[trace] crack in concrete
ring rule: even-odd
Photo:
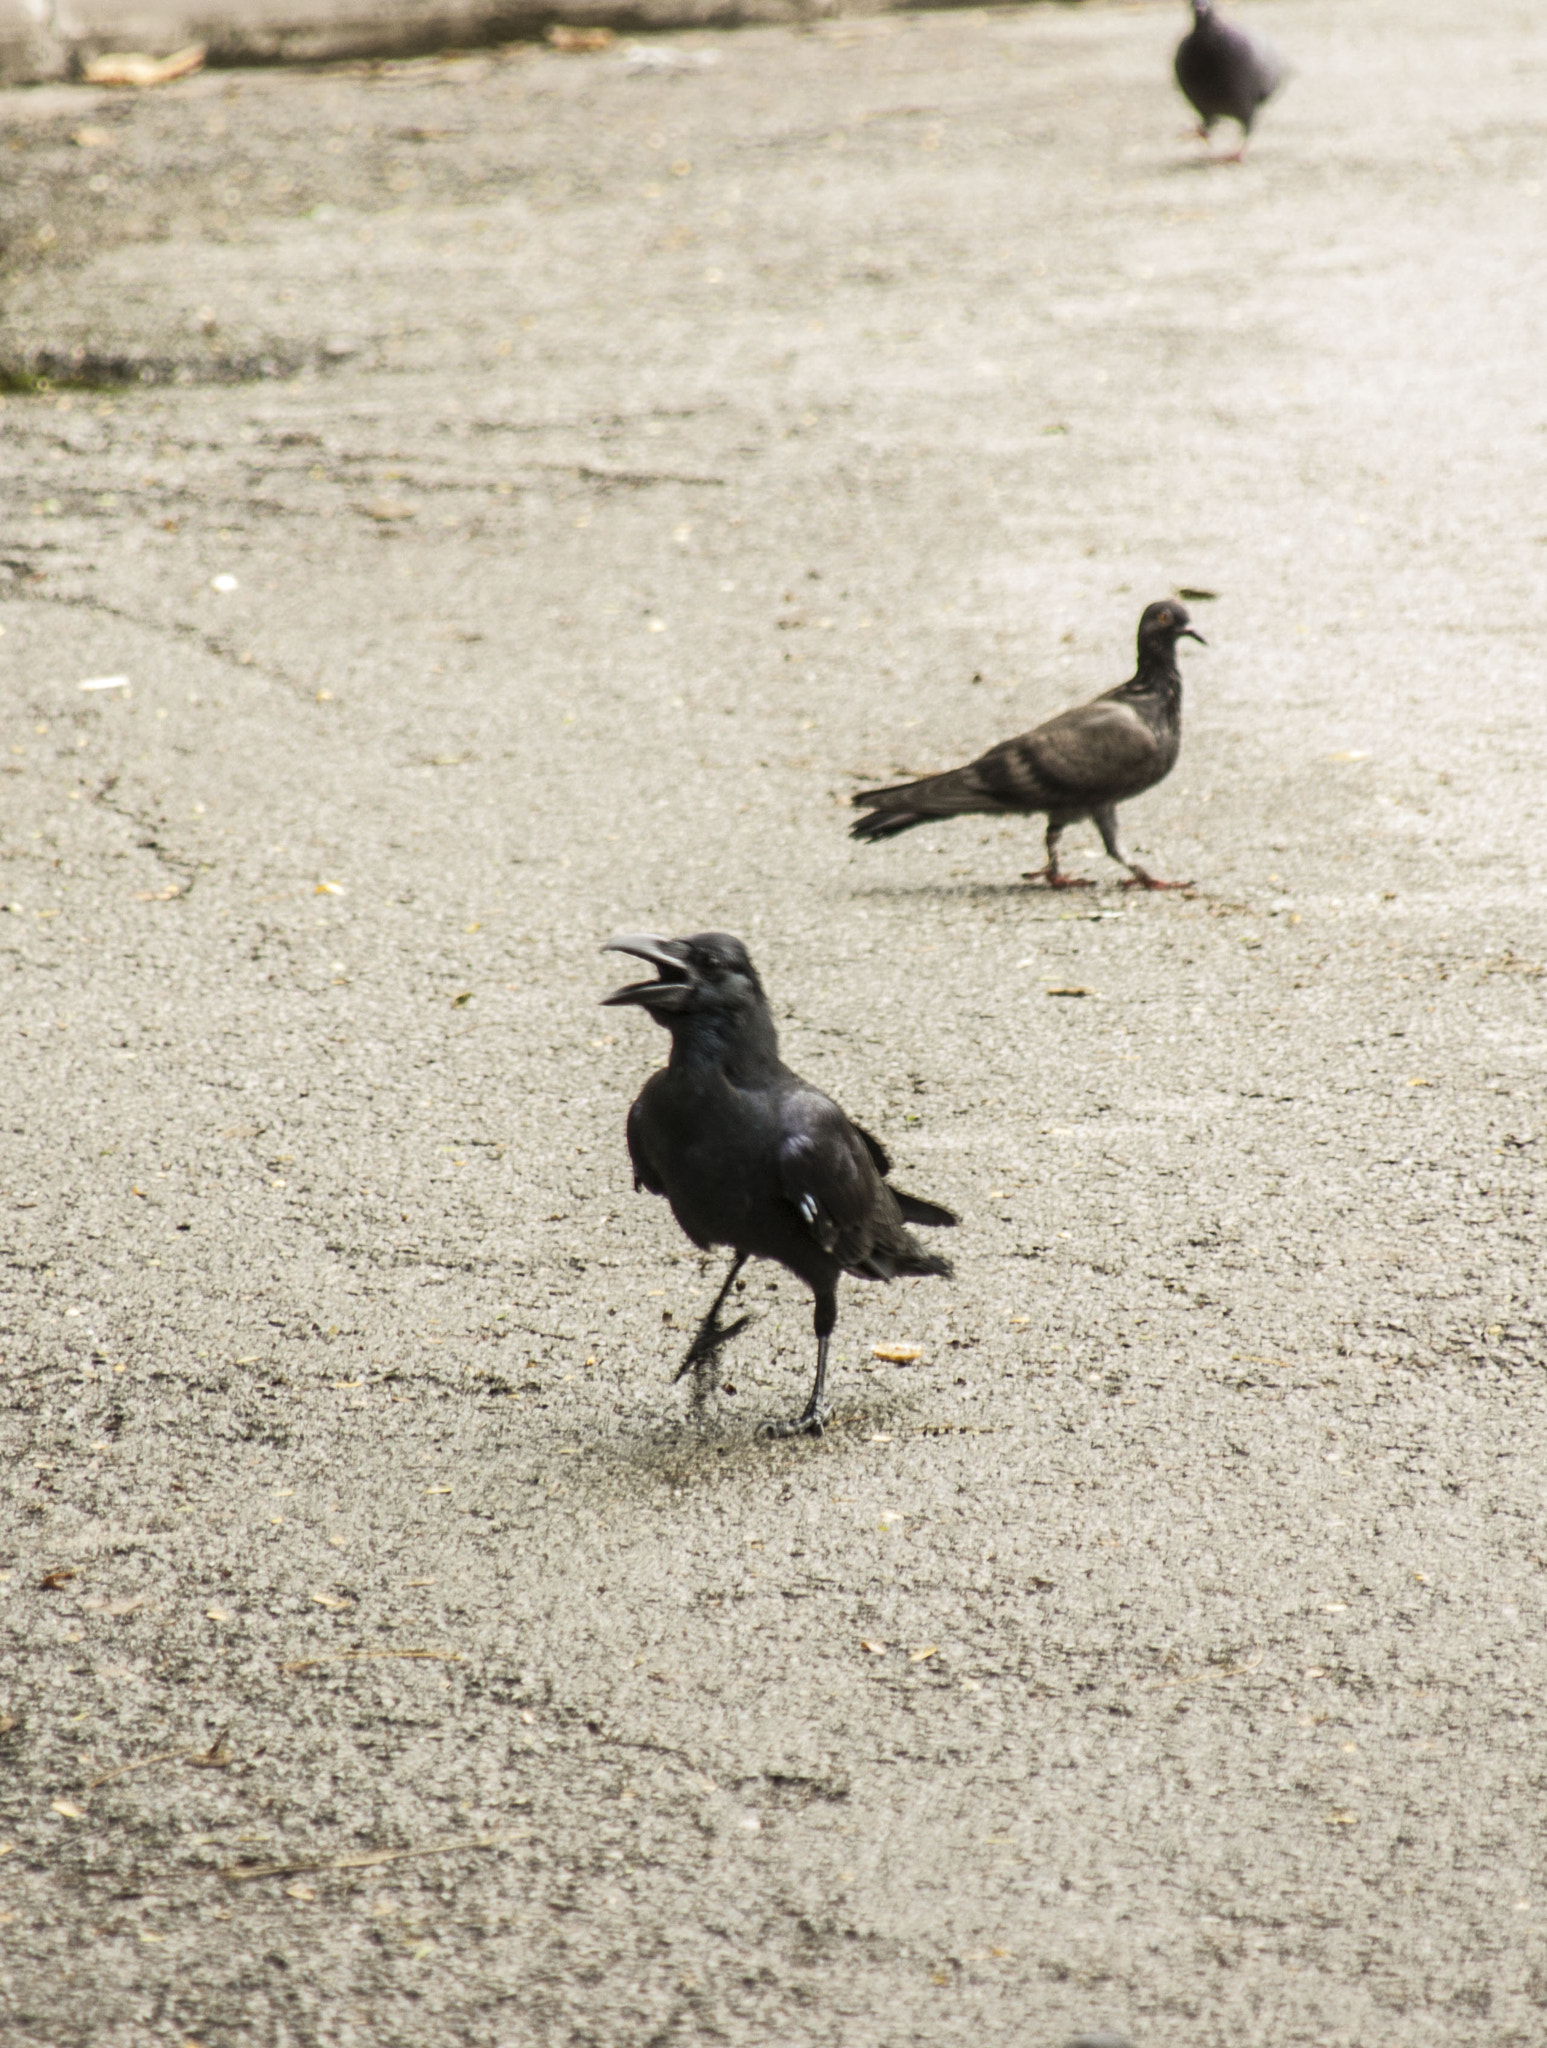
[[[151,853],[154,859],[178,879],[179,886],[174,896],[165,900],[182,900],[189,896],[199,874],[209,865],[174,853],[162,845],[157,835],[159,828],[155,822],[127,804],[112,801],[112,794],[121,778],[116,771],[107,777],[89,796],[92,803],[133,825],[144,835],[139,841],[140,848]]]
[[[206,653],[232,667],[276,681],[308,701],[315,701],[315,689],[279,667],[252,656],[239,655],[218,637],[182,620],[156,620],[131,612],[92,592],[64,593],[34,592],[30,601],[47,605],[77,607],[95,611],[150,632],[197,642]]]

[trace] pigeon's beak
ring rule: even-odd
[[[660,978],[654,981],[625,986],[602,1000],[602,1006],[638,1005],[657,1013],[679,1009],[691,989],[693,976],[680,951],[680,943],[648,934],[636,935],[618,934],[608,941],[601,950],[622,952],[642,959],[655,967]]]
[[[1181,629],[1178,637],[1187,637],[1206,647],[1208,644],[1204,637],[1193,628],[1189,626]]]

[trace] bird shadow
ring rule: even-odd
[[[877,883],[855,887],[851,893],[856,900],[873,899],[884,901],[1004,902],[1013,900],[1034,907],[1061,905],[1072,911],[1082,904],[1139,903],[1163,893],[1184,900],[1200,900],[1207,893],[1191,886],[1160,891],[1125,889],[1121,886],[1053,890],[1033,882],[1012,880],[1001,882],[951,882]]]
[[[945,901],[1000,901],[1012,899],[1032,903],[1051,903],[1057,898],[1091,898],[1098,892],[1094,890],[1064,891],[1055,892],[1024,881],[1012,880],[1003,882],[954,882],[876,883],[856,887],[850,892],[856,900],[868,899],[905,901],[931,899]]]
[[[1242,166],[1240,161],[1231,156],[1211,152],[1193,157],[1170,159],[1159,168],[1162,176],[1191,176],[1222,169],[1239,170]]]
[[[782,1472],[793,1460],[847,1458],[877,1442],[891,1442],[912,1434],[914,1426],[894,1398],[870,1403],[843,1400],[820,1438],[801,1436],[770,1440],[759,1433],[764,1424],[790,1412],[777,1406],[733,1416],[721,1409],[690,1403],[686,1412],[643,1418],[617,1436],[591,1438],[565,1475],[569,1487],[615,1499],[620,1490],[642,1500],[664,1485],[676,1493],[707,1494],[727,1485],[740,1490],[749,1476]]]

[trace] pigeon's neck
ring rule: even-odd
[[[760,1004],[752,1009],[733,1012],[715,1011],[691,1013],[672,1020],[671,1069],[686,1075],[714,1069],[739,1085],[752,1085],[780,1068],[777,1031],[767,1006]]]
[[[1162,652],[1150,650],[1141,655],[1135,676],[1115,694],[1132,699],[1158,700],[1171,715],[1179,711],[1182,692],[1182,680],[1173,649]]]

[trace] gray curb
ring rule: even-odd
[[[887,0],[0,0],[0,84],[14,85],[74,77],[84,62],[104,52],[139,51],[162,56],[195,43],[205,45],[212,64],[308,62],[349,58],[392,57],[541,36],[551,25],[604,26],[626,32],[787,22],[887,11]]]

